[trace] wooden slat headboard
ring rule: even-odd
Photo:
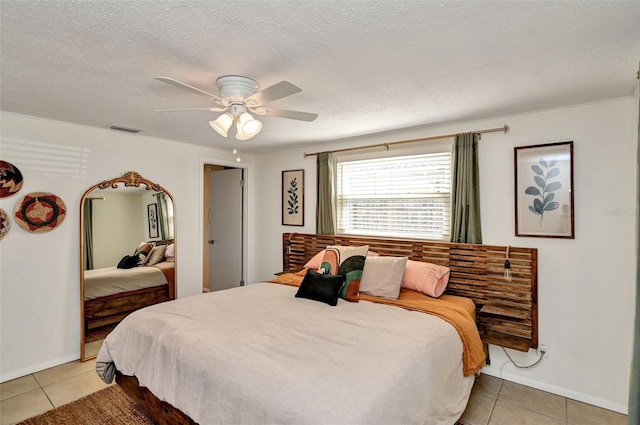
[[[418,240],[388,239],[348,236],[283,233],[283,271],[299,271],[307,261],[328,245],[369,245],[371,250],[385,256],[406,256],[413,260],[424,261],[449,267],[450,271],[449,283],[445,293],[473,299],[477,307],[477,324],[484,342],[524,351],[530,348],[537,348],[538,342],[537,325],[538,321],[537,306],[537,249],[509,247],[512,281],[508,283],[504,278],[504,266],[507,246],[478,245]]]
[[[155,243],[156,246],[168,245],[175,242],[174,241],[173,239],[168,239],[166,240],[153,240],[148,242],[153,243]]]

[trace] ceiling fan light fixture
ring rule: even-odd
[[[268,103],[301,92],[300,88],[288,81],[282,81],[260,90],[257,82],[250,78],[238,75],[224,75],[215,80],[219,90],[218,95],[206,91],[169,77],[153,77],[159,81],[212,98],[216,106],[208,107],[160,109],[155,111],[163,112],[198,111],[207,110],[211,112],[222,112],[224,113],[208,123],[215,131],[223,137],[228,137],[232,125],[237,125],[234,132],[236,140],[249,140],[262,130],[262,122],[254,118],[247,110],[259,116],[270,116],[310,122],[316,119],[318,115],[305,112],[285,110],[269,107]]]
[[[219,134],[224,137],[227,137],[229,129],[233,123],[234,119],[230,114],[226,113],[220,115],[215,121],[209,121],[209,125]]]
[[[262,123],[258,120],[254,119],[249,113],[245,112],[238,117],[236,124],[236,139],[241,140],[247,140],[253,137],[259,133],[262,128]]]

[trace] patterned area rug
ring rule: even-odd
[[[122,391],[118,385],[113,385],[88,396],[40,415],[21,422],[16,425],[58,425],[63,424],[78,425],[157,425],[156,421],[148,415],[142,407],[133,401]],[[455,425],[464,425],[458,421]]]
[[[156,421],[148,415],[144,409],[131,400],[116,384],[78,400],[22,422],[17,425],[58,425],[62,424],[103,425],[157,425]]]

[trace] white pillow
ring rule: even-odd
[[[368,257],[366,258],[360,285],[360,292],[364,294],[393,299],[398,299],[402,283],[402,281],[408,257],[392,257],[379,256],[375,257]]]
[[[160,245],[162,246],[157,246],[153,248],[152,249],[147,258],[149,258],[148,259],[145,265],[150,265],[148,266],[154,265],[164,260],[165,252],[165,251],[167,247],[166,245]]]
[[[175,256],[175,247],[174,243],[172,243],[168,245],[165,251],[165,256],[167,259],[167,261],[173,261],[173,259]]]

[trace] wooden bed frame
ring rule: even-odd
[[[88,330],[107,325],[119,322],[132,312],[144,307],[173,299],[169,294],[169,284],[165,284],[122,293],[115,294],[84,301],[85,330]]]
[[[150,391],[146,388],[140,386],[136,377],[124,375],[118,371],[116,373],[116,382],[123,390],[128,395],[139,404],[161,425],[198,425],[193,420],[181,411],[168,403],[160,400]]]
[[[504,264],[507,247],[450,243],[428,241],[284,233],[283,238],[283,272],[298,272],[307,261],[328,245],[369,245],[370,249],[382,255],[395,256],[407,256],[414,260],[425,261],[447,266],[451,269],[449,284],[445,293],[472,298],[477,305],[477,322],[484,343],[499,345],[523,351],[537,347],[537,249],[509,247],[509,260],[511,265],[512,283],[504,280]],[[198,425],[182,411],[155,397],[147,388],[140,387],[137,378],[124,375],[116,371],[116,382],[129,396],[137,402],[161,425],[185,424]]]

